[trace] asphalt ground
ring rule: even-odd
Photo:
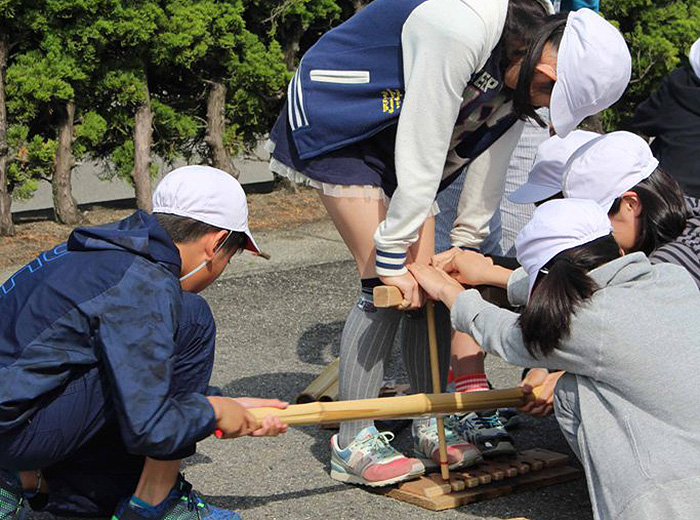
[[[274,255],[270,262],[242,257],[235,260],[222,278],[203,294],[212,307],[217,323],[217,352],[212,384],[222,387],[227,396],[275,397],[291,401],[338,353],[343,322],[359,291],[353,263],[329,223],[318,223],[287,232],[274,232],[258,237],[262,246]],[[183,464],[186,477],[214,505],[238,511],[245,520],[266,519],[457,519],[506,519],[524,517],[531,520],[592,519],[584,478],[533,491],[514,494],[442,512],[432,512],[332,480],[329,476],[329,439],[333,432],[310,426],[291,429],[284,437],[259,439],[247,438],[225,441],[211,438],[199,443],[198,453]],[[518,449],[539,447],[570,454],[573,464],[577,465],[553,417],[541,420],[524,417],[521,426],[512,432]],[[519,380],[520,370],[490,355],[487,359],[487,372],[495,388],[514,386]],[[405,377],[399,357],[395,354],[389,376],[399,380]],[[404,429],[397,438],[399,448],[409,446],[409,429]],[[36,520],[47,515],[33,515]]]

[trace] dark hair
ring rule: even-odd
[[[685,229],[688,212],[683,191],[675,179],[657,167],[652,174],[629,190],[637,194],[642,206],[639,237],[630,252],[641,251],[648,255],[661,246],[677,238]],[[614,215],[619,211],[622,199],[618,197],[607,214]]]
[[[506,56],[510,58],[518,54],[519,49],[529,46],[532,40],[532,36],[536,34],[538,30],[549,16],[543,5],[536,0],[509,0],[506,18],[501,38],[503,43]]]
[[[175,243],[186,243],[194,241],[200,238],[210,232],[228,231],[190,218],[172,214],[160,213],[154,213],[153,215],[161,226]],[[226,254],[233,254],[243,249],[247,245],[248,239],[245,233],[236,231],[232,231],[221,247]]]
[[[569,335],[571,318],[576,313],[576,308],[593,294],[597,288],[595,282],[588,275],[589,271],[619,257],[621,253],[618,245],[611,234],[581,245],[560,252],[545,265],[538,275],[527,305],[518,320],[525,345],[529,353],[535,357],[548,355]]]
[[[534,36],[529,43],[526,53],[522,60],[518,81],[513,97],[514,112],[520,119],[531,118],[542,127],[546,126],[535,110],[537,108],[532,106],[530,93],[532,80],[536,67],[540,61],[544,47],[548,42],[558,49],[567,23],[567,13],[559,13],[548,17],[539,26]]]

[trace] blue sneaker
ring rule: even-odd
[[[228,520],[241,520],[240,516],[235,512],[210,506],[204,500],[181,475],[177,483],[163,502],[156,506],[151,506],[136,497],[122,500],[118,505],[111,520]]]
[[[0,520],[23,520],[26,516],[28,510],[23,495],[21,483],[16,475],[13,473],[0,469]]]
[[[465,441],[473,444],[480,450],[484,457],[491,457],[503,455],[514,455],[516,451],[511,437],[507,431],[497,411],[474,412],[449,416],[448,420],[452,426]]]

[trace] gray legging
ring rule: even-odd
[[[416,393],[432,391],[427,334],[427,321],[424,309],[405,312],[394,309],[375,309],[370,296],[364,295],[352,309],[346,321],[341,340],[340,353],[340,394],[342,399],[360,399],[377,397],[383,381],[385,364],[391,353],[396,334],[400,331],[402,353],[412,391]],[[440,303],[436,308],[436,327],[438,334],[442,389],[446,381],[450,350],[449,311]],[[372,420],[341,423],[339,445],[344,449],[361,430],[372,425]]]

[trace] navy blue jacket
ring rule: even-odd
[[[168,455],[188,446],[212,433],[215,427],[214,411],[204,395],[170,395],[176,335],[182,303],[182,293],[179,282],[181,263],[178,249],[152,216],[139,211],[126,219],[106,226],[75,229],[67,241],[42,254],[7,280],[0,288],[0,433],[24,425],[43,404],[55,398],[69,382],[97,365],[102,369],[125,444],[130,452],[156,457]]]

